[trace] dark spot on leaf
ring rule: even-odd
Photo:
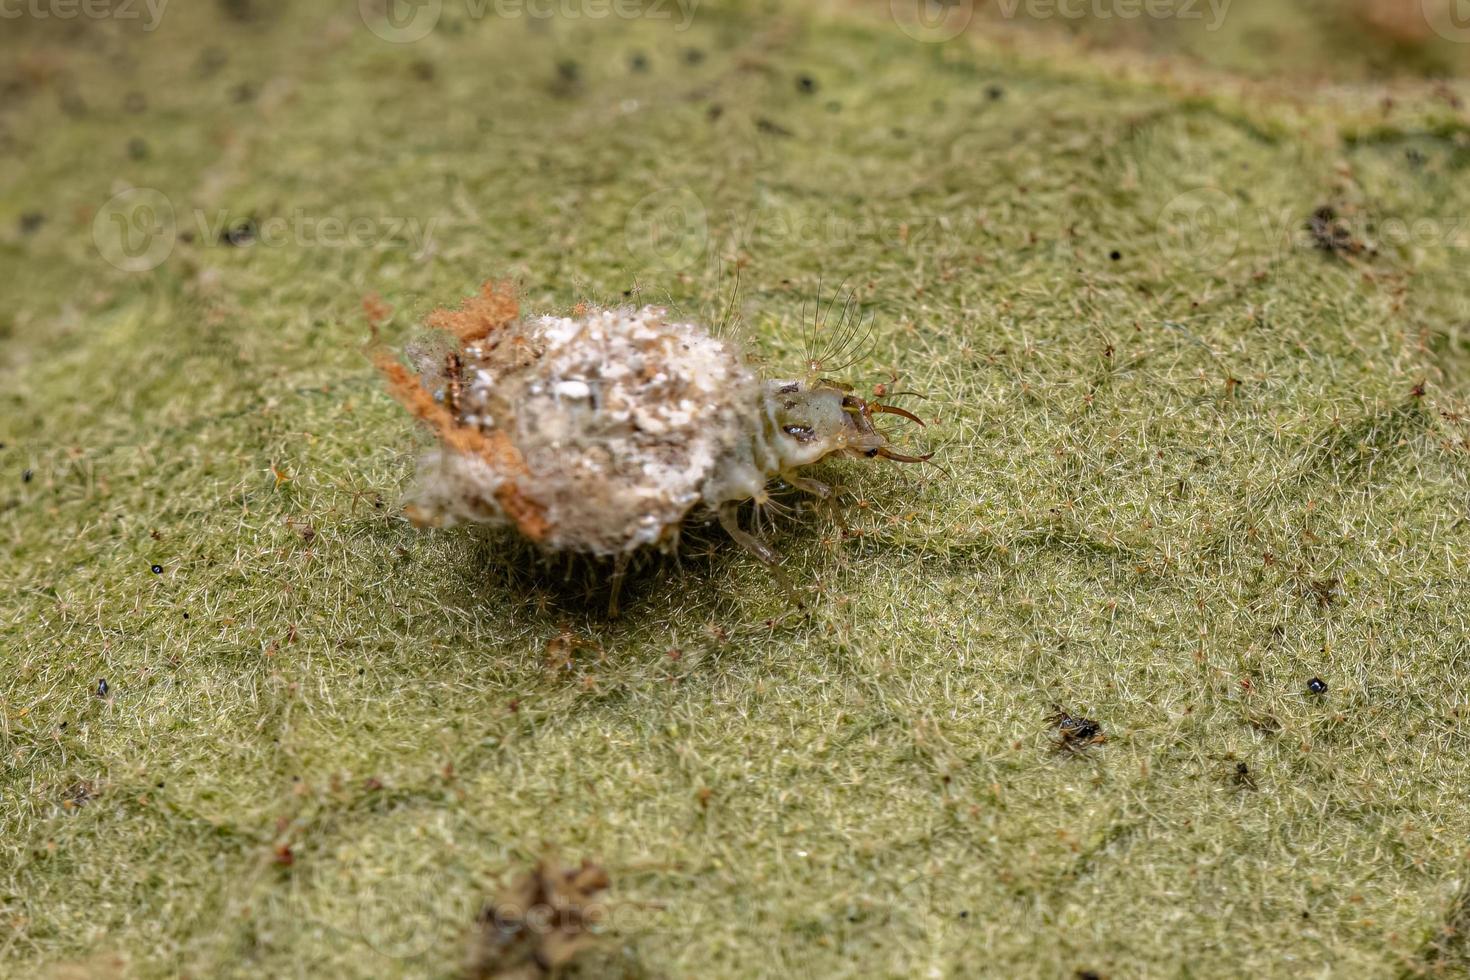
[[[59,100],[60,107],[64,114],[74,118],[85,116],[88,108],[84,99],[75,90],[67,90],[60,93]]]
[[[1058,734],[1057,749],[1079,751],[1091,745],[1101,744],[1105,740],[1100,723],[1092,719],[1073,715],[1058,706],[1046,720],[1055,726]]]
[[[200,55],[198,67],[199,74],[204,77],[209,77],[216,73],[228,63],[228,55],[223,49],[216,47],[207,47]]]
[[[229,227],[221,234],[220,243],[232,247],[244,247],[253,243],[258,235],[258,228],[254,218],[248,218],[243,221]]]
[[[225,16],[238,22],[247,22],[253,20],[257,13],[254,0],[218,0],[218,5]]]
[[[1323,205],[1313,212],[1307,223],[1307,228],[1317,248],[1334,255],[1358,255],[1368,250],[1366,244],[1355,236],[1346,220],[1341,217],[1332,205]]]

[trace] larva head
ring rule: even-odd
[[[867,401],[854,394],[849,386],[822,379],[815,382],[779,381],[768,382],[766,392],[768,409],[776,430],[772,443],[783,471],[809,465],[833,454],[842,453],[866,458],[881,457],[903,462],[923,462],[933,454],[917,457],[894,453],[888,446],[888,440],[873,424],[872,415],[882,413],[895,414],[923,424],[916,416],[902,409]]]

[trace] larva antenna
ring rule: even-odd
[[[735,264],[735,270],[728,296],[724,304],[723,311],[715,327],[716,334],[721,336],[728,335],[730,331],[739,329],[743,321],[743,315],[740,306],[741,273],[742,268],[738,260]]]
[[[733,268],[733,273],[726,275],[726,261],[716,255],[711,261],[714,284],[709,290],[705,301],[702,322],[707,324],[711,335],[726,343],[739,352],[748,363],[760,361],[756,353],[758,349],[745,316],[743,300],[745,286],[742,273],[743,266],[738,257],[729,263]]]
[[[868,357],[873,349],[873,313],[863,310],[857,295],[857,288],[849,286],[844,279],[824,306],[821,297],[821,282],[819,278],[810,320],[807,316],[808,301],[803,299],[802,318],[806,328],[805,342],[806,364],[809,382],[821,377],[839,374]]]
[[[730,285],[722,294],[722,282],[725,278],[723,260],[717,256],[713,260],[714,294],[712,299],[707,301],[704,320],[709,326],[712,334],[723,339],[737,340],[744,325],[743,311],[741,307],[742,265],[738,259],[733,262],[734,272]]]

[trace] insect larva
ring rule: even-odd
[[[455,310],[439,310],[427,324],[458,336],[459,350],[428,362],[419,376],[380,351],[377,360],[398,399],[434,429],[440,444],[422,457],[405,512],[420,527],[469,523],[510,526],[547,551],[581,553],[615,560],[615,586],[628,557],[642,548],[674,549],[685,520],[713,516],[736,542],[779,574],[779,556],[762,538],[738,526],[738,506],[746,499],[764,503],[774,479],[826,499],[831,488],[797,471],[835,454],[918,463],[931,457],[895,453],[872,419],[883,412],[920,422],[907,410],[858,397],[850,386],[824,378],[762,380],[730,345],[697,324],[674,320],[661,308],[578,309],[575,316],[522,317],[509,287],[489,284]]]

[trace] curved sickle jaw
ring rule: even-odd
[[[899,416],[912,421],[925,428],[925,423],[916,415],[904,409],[894,406],[877,403],[867,403],[866,410],[867,415],[886,413]]]
[[[898,462],[903,463],[920,463],[929,461],[934,455],[934,451],[921,456],[913,456],[893,452],[885,447],[877,451],[878,456]]]

